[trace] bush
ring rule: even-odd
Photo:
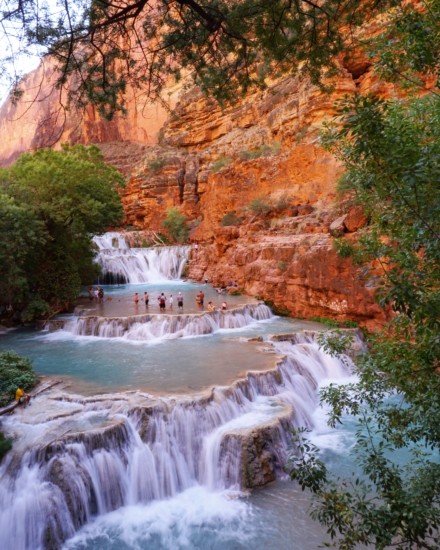
[[[162,222],[162,226],[165,227],[170,238],[174,242],[183,243],[187,240],[188,236],[188,229],[186,225],[186,218],[175,206],[167,210],[167,215],[166,219]]]
[[[355,321],[349,320],[347,320],[342,323],[343,327],[348,328],[357,328],[359,327],[359,323]]]
[[[243,294],[243,291],[239,289],[234,289],[236,290],[229,291],[229,294],[233,296],[239,296]]]
[[[31,388],[37,383],[37,377],[32,368],[31,362],[28,358],[22,357],[11,351],[0,352],[0,406],[4,406],[10,402],[15,396],[15,392],[19,385],[22,385],[27,392]]]
[[[243,220],[243,218],[238,216],[235,210],[234,210],[230,212],[229,212],[222,217],[221,224],[223,226],[232,226],[239,225]]]
[[[211,171],[215,173],[219,171],[224,167],[228,165],[233,161],[230,157],[225,157],[223,156],[213,162],[211,169]]]
[[[165,164],[165,159],[163,158],[156,158],[149,161],[147,167],[148,165],[148,170],[153,173],[157,173],[162,169]]]
[[[272,155],[279,155],[281,148],[281,144],[279,141],[275,141],[271,145],[265,144],[255,149],[249,150],[245,150],[241,151],[239,155],[242,160],[250,160],[257,159],[264,156],[264,157]]]
[[[267,214],[271,209],[271,207],[267,202],[266,203],[262,197],[258,197],[258,198],[253,199],[249,205],[248,206],[248,210],[253,214],[258,216]]]
[[[11,440],[5,438],[4,434],[0,431],[0,463],[6,454],[12,447],[12,443]]]
[[[52,312],[52,311],[48,304],[42,299],[37,297],[31,300],[30,302],[21,313],[21,320],[26,323],[31,321],[35,319],[43,319],[48,317]]]
[[[273,210],[280,211],[286,210],[286,209],[290,207],[291,199],[288,193],[286,192],[285,192],[280,195],[272,199],[271,203],[272,205]]]
[[[336,320],[330,318],[322,317],[312,317],[308,320],[324,324],[326,327],[331,328],[338,328],[340,323]]]

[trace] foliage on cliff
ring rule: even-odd
[[[175,207],[174,207],[167,210],[166,219],[161,223],[166,230],[172,242],[183,244],[188,238],[189,231],[186,223],[186,219],[184,215]]]
[[[93,261],[92,236],[119,222],[122,215],[122,207],[116,187],[123,184],[122,176],[114,169],[104,163],[98,148],[77,145],[73,147],[64,147],[62,151],[44,150],[22,155],[12,168],[0,170],[0,304],[7,313],[20,312],[22,320],[29,320],[63,308],[77,297],[81,284],[90,283],[97,273],[97,268]]]

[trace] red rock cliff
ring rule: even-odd
[[[111,122],[101,120],[91,108],[84,114],[60,111],[59,98],[50,93],[51,66],[45,66],[28,76],[28,88],[23,101],[16,107],[7,102],[0,111],[0,127],[4,138],[0,148],[0,158],[5,164],[22,151],[53,144],[54,140],[100,144],[107,159],[128,174],[128,184],[123,196],[127,224],[143,229],[162,230],[161,224],[170,206],[178,206],[191,222],[191,240],[201,243],[197,255],[193,253],[188,275],[198,280],[207,278],[216,285],[236,280],[244,291],[271,301],[280,309],[300,317],[330,317],[375,322],[382,319],[382,314],[363,285],[350,262],[337,256],[333,248],[333,233],[352,233],[366,222],[359,213],[351,212],[335,202],[335,187],[342,168],[319,144],[319,130],[324,119],[332,117],[335,101],[347,94],[352,94],[366,82],[382,93],[382,87],[368,74],[368,65],[358,59],[343,66],[330,96],[307,83],[290,78],[277,82],[264,93],[254,94],[223,110],[217,104],[194,89],[182,94],[170,116],[158,105],[140,106],[133,95],[128,102],[127,118],[118,116]],[[39,102],[32,101],[43,76],[43,85],[37,95]]]

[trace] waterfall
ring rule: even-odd
[[[275,369],[264,372],[251,372],[231,386],[215,388],[203,395],[161,399],[134,392],[127,394],[86,398],[61,395],[57,400],[42,396],[41,414],[38,410],[38,399],[30,408],[5,420],[3,428],[7,435],[16,435],[17,442],[0,467],[0,547],[22,550],[57,549],[82,526],[95,517],[128,505],[172,497],[192,487],[203,486],[210,490],[234,490],[266,483],[282,472],[289,443],[289,429],[295,426],[312,426],[312,414],[317,406],[317,388],[324,380],[341,378],[348,375],[346,362],[325,355],[309,336],[296,344],[295,339],[272,342],[273,350],[282,357]]]
[[[98,284],[117,284],[130,283],[134,284],[166,281],[180,278],[190,250],[190,246],[175,246],[140,248],[130,248],[122,234],[115,232],[108,232],[101,236],[96,236],[92,239],[98,249],[95,261],[102,267],[102,275]]]
[[[167,315],[163,314],[153,315],[146,314],[128,317],[110,318],[95,316],[79,316],[64,324],[64,330],[79,336],[91,336],[105,338],[121,338],[134,341],[152,341],[191,336],[199,336],[214,333],[222,329],[236,329],[248,326],[256,321],[266,320],[272,317],[271,310],[264,304],[250,304],[232,310],[209,312],[198,314],[189,314]]]

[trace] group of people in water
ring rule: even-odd
[[[163,291],[157,298],[160,312],[164,312],[168,308],[169,310],[173,310],[174,298],[172,293],[167,297]],[[199,309],[203,309],[205,297],[203,290],[200,290],[196,296],[196,303]],[[210,300],[208,304],[208,311],[227,310],[227,304],[225,300],[218,309]],[[178,310],[183,310],[184,299],[182,293],[179,291],[176,297],[177,306]],[[146,290],[143,296],[143,300],[147,309],[150,304],[150,298],[149,294]],[[133,300],[136,307],[142,299],[137,291],[134,295]]]
[[[104,291],[102,287],[97,286],[96,288],[92,287],[88,287],[89,300],[91,301],[95,301],[101,305],[104,301]]]
[[[168,308],[172,310],[174,302],[174,298],[171,293],[167,299],[164,292],[162,292],[157,298],[158,303],[160,311],[165,311],[168,301]],[[177,306],[179,310],[183,310],[183,294],[179,291],[176,297],[177,301]],[[143,300],[147,309],[150,303],[150,298],[149,294],[146,290],[144,293]],[[138,291],[134,295],[134,302],[136,307],[140,303],[140,297]]]

